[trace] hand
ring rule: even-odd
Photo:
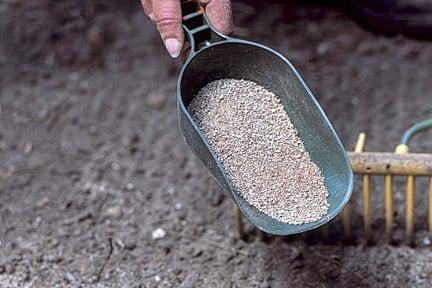
[[[184,34],[182,26],[182,20],[180,0],[141,0],[145,13],[156,25],[167,50],[171,57],[176,58],[180,55],[184,44]],[[211,24],[216,30],[223,34],[229,34],[232,32],[233,26],[231,4],[231,0],[200,0],[200,2],[206,6],[206,13]]]

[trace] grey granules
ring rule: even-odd
[[[327,198],[328,194],[321,171],[311,159],[306,151],[297,131],[293,126],[278,97],[271,92],[251,81],[231,79],[222,79],[210,83],[202,88],[190,104],[188,108],[197,125],[204,133],[217,156],[221,162],[234,188],[245,200],[258,209],[273,218],[291,224],[302,224],[316,221],[326,214],[328,209]]]

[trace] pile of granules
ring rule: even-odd
[[[198,127],[202,130],[215,153],[222,164],[235,190],[248,202],[262,212],[280,221],[291,224],[302,224],[316,221],[326,214],[328,209],[327,198],[328,194],[321,171],[311,159],[282,105],[279,98],[273,93],[251,81],[231,79],[222,79],[210,83],[199,91],[188,108]]]

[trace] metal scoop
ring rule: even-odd
[[[196,1],[182,1],[183,26],[191,46],[191,50],[179,73],[177,85],[177,100],[180,128],[186,142],[195,155],[199,158],[224,189],[233,199],[247,219],[261,230],[270,234],[279,235],[295,234],[316,228],[328,222],[340,213],[351,196],[353,185],[353,174],[347,154],[327,117],[309,89],[291,63],[283,56],[277,52],[263,45],[256,43],[224,36],[216,31],[210,26],[203,9]],[[233,187],[222,166],[211,147],[191,116],[187,108],[189,104],[200,89],[210,82],[224,78],[243,79],[253,81],[279,96],[282,103],[306,148],[312,160],[320,169],[325,179],[325,185],[329,193],[328,201],[329,205],[328,213],[318,221],[300,225],[291,225],[274,219],[255,208],[243,199]]]

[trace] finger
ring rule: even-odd
[[[227,35],[231,33],[233,29],[233,22],[231,0],[201,0],[201,3],[206,4],[206,13],[210,22],[215,29],[219,32],[223,34]]]
[[[180,1],[176,0],[155,0],[152,4],[153,11],[156,25],[158,30],[161,35],[163,41],[167,50],[171,57],[176,58],[180,55],[184,40],[184,37],[182,25],[181,26],[182,21]]]
[[[143,7],[145,15],[146,14],[154,23],[154,15],[152,7],[151,0],[141,0],[141,3]]]

